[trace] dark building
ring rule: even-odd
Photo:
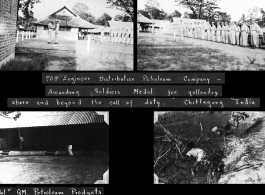
[[[72,145],[74,151],[83,151],[87,152],[100,151],[108,152],[109,146],[109,126],[104,120],[104,116],[91,111],[81,112],[73,111],[71,112],[21,112],[21,117],[15,121],[12,119],[4,119],[5,123],[0,124],[0,150],[7,150],[48,151],[66,151],[67,145]]]

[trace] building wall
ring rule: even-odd
[[[15,54],[16,31],[17,13],[17,8],[18,0],[0,0],[0,67],[4,64],[11,59],[13,59]]]
[[[59,41],[62,40],[78,40],[78,28],[71,28],[71,31],[59,31]],[[41,39],[45,39],[48,40],[48,30],[44,30],[44,26],[42,26],[38,25],[37,28],[37,38]],[[52,40],[55,40],[55,34],[53,31]]]
[[[23,146],[23,150],[30,151],[66,151],[67,145],[72,145],[74,151],[84,151],[88,152],[99,151],[109,151],[109,126],[105,123],[92,123],[90,124],[70,125],[60,126],[40,127],[36,127],[20,128],[0,130],[0,141],[1,143],[0,150],[20,150],[19,145],[19,130],[24,139]]]

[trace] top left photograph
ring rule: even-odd
[[[32,0],[0,0],[0,71],[133,71],[134,37],[133,23],[135,19],[134,16],[134,0]]]

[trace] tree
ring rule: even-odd
[[[88,13],[89,9],[85,4],[81,3],[76,3],[73,7],[72,9],[74,13],[75,13],[80,16],[80,15],[84,13]]]
[[[87,22],[94,23],[95,23],[95,19],[96,20],[94,16],[88,11],[91,9],[84,4],[82,3],[76,3],[73,7],[72,9],[74,13],[75,13],[81,18],[87,21]]]
[[[127,15],[121,14],[117,14],[119,15],[116,15],[114,19],[115,21],[128,22],[132,22],[131,17]]]
[[[157,1],[153,0],[148,0],[148,2],[144,5],[147,6],[155,7],[159,8],[160,6],[160,5]]]
[[[188,9],[191,10],[191,13],[185,15],[188,16],[191,18],[198,19],[204,19],[208,20],[212,19],[215,9],[217,9],[219,8],[217,2],[219,0],[175,0],[177,3],[182,5]]]
[[[95,24],[100,25],[107,26],[109,20],[110,22],[112,19],[112,17],[106,13],[105,12],[102,16],[96,19]]]
[[[216,20],[220,22],[227,22],[225,21],[230,22],[231,22],[231,18],[230,14],[225,13],[227,12],[216,11],[214,14],[215,18],[216,17],[215,21]]]
[[[167,18],[167,13],[163,11],[163,9],[161,10],[156,7],[152,7],[152,6],[145,5],[145,10],[150,14],[152,19],[154,19],[163,20]]]
[[[26,29],[31,27],[33,21],[34,22],[37,20],[34,17],[34,12],[32,10],[35,4],[42,2],[39,0],[20,0],[19,3],[18,8],[22,13],[23,14],[22,18],[19,18],[19,15],[17,19],[21,21],[22,22],[23,20],[23,25]],[[18,23],[17,23],[18,25],[20,24]]]
[[[16,119],[20,118],[21,114],[19,111],[0,111],[0,116],[11,119],[18,120]]]
[[[256,7],[252,8],[249,9],[247,14],[246,15],[246,19],[249,20],[254,20],[259,21],[262,17],[262,13],[260,8]]]
[[[183,15],[177,10],[174,11],[174,12],[168,15],[166,19],[168,20],[172,20],[173,17],[178,17],[179,18]]]
[[[78,16],[86,21],[94,24],[96,20],[96,18],[90,13],[83,13]]]
[[[129,15],[132,19],[133,22],[134,20],[134,5],[133,7],[134,0],[106,0],[109,5],[110,8],[114,8],[118,10],[120,10],[124,12]]]

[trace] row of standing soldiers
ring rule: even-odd
[[[105,28],[103,28],[100,33],[99,38],[101,43],[103,43],[104,39],[104,36],[107,40],[107,41],[115,43],[123,43],[129,45],[129,44],[133,45],[133,29],[124,29],[126,28],[120,29],[114,28],[113,30],[111,27],[109,33],[105,31]],[[89,32],[91,35],[92,31],[90,30],[80,30],[78,34],[78,37],[82,39],[83,39],[88,36]],[[106,36],[105,37],[105,32],[108,35]]]
[[[112,29],[111,27],[110,32],[110,38],[109,36],[110,42],[120,43],[129,44],[133,45],[133,29],[129,29],[121,28],[123,29],[116,28]]]
[[[183,41],[183,37],[187,37],[211,41],[222,43],[235,45],[239,45],[244,47],[249,46],[248,41],[248,35],[251,34],[251,45],[258,48],[259,42],[259,35],[263,34],[262,30],[258,24],[253,20],[249,28],[244,21],[241,25],[241,23],[237,23],[231,22],[232,23],[224,22],[217,22],[217,27],[213,21],[211,26],[209,22],[197,22],[191,23],[185,22],[184,24],[181,19],[181,23],[176,25],[174,29],[174,34],[181,37],[179,38]]]

